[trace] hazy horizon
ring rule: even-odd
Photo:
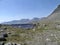
[[[52,11],[60,4],[60,0],[0,0],[0,24],[2,22],[6,22],[14,20],[27,19],[31,19],[35,17],[42,18],[40,17],[45,17],[51,14]]]

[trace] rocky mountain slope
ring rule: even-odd
[[[54,21],[60,21],[60,5],[58,5],[56,9],[52,12],[52,14],[48,16],[48,19]]]

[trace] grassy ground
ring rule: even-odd
[[[39,29],[37,24],[37,28],[36,26],[35,31],[33,31],[33,29],[26,30],[26,29],[19,28],[15,28],[10,26],[2,26],[1,28],[5,27],[6,28],[7,28],[6,32],[9,32],[7,39],[6,37],[7,41],[5,42],[16,42],[21,43],[22,42],[36,40],[34,41],[40,40],[40,37],[43,37],[45,32],[46,35],[49,35],[47,32],[49,32],[51,35],[50,31],[47,30],[51,30],[52,33],[57,32],[56,34],[59,35],[58,32],[59,30],[54,27],[55,26],[46,25],[48,26],[43,26],[39,25],[40,28]],[[53,30],[55,31],[52,31]],[[46,33],[47,33],[48,34],[46,34]],[[41,35],[40,36],[40,34],[41,34]],[[60,39],[60,38],[59,37],[59,39]]]

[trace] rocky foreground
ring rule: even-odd
[[[9,39],[11,41],[7,41],[4,45],[60,45],[60,31],[58,30],[44,30],[41,32],[38,31],[34,32],[22,33],[18,34],[22,37],[20,41],[20,39],[18,41],[16,40],[13,41]],[[24,36],[25,38],[26,39],[23,38]],[[13,38],[12,36],[11,38]],[[19,38],[21,37],[17,37]],[[0,41],[0,43],[1,43],[1,42]]]
[[[26,41],[28,40],[25,41],[26,45],[60,45],[60,31],[54,30],[43,30],[43,32],[41,33],[38,32],[31,37],[33,37],[31,41]]]

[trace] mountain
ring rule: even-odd
[[[7,22],[1,23],[4,24],[24,24],[36,22],[40,20],[40,18],[35,18],[31,19],[27,19],[15,20]]]
[[[4,24],[22,24],[29,23],[31,21],[28,19],[22,19],[20,20],[15,20],[7,22],[1,23]]]
[[[40,21],[41,19],[36,17],[34,18],[29,22],[32,23],[36,23]]]
[[[43,19],[40,20],[40,23],[48,23],[55,22],[53,23],[57,22],[60,22],[60,5],[58,5],[52,13],[48,16]]]
[[[56,9],[48,16],[48,20],[56,21],[60,21],[60,5],[58,5]]]

